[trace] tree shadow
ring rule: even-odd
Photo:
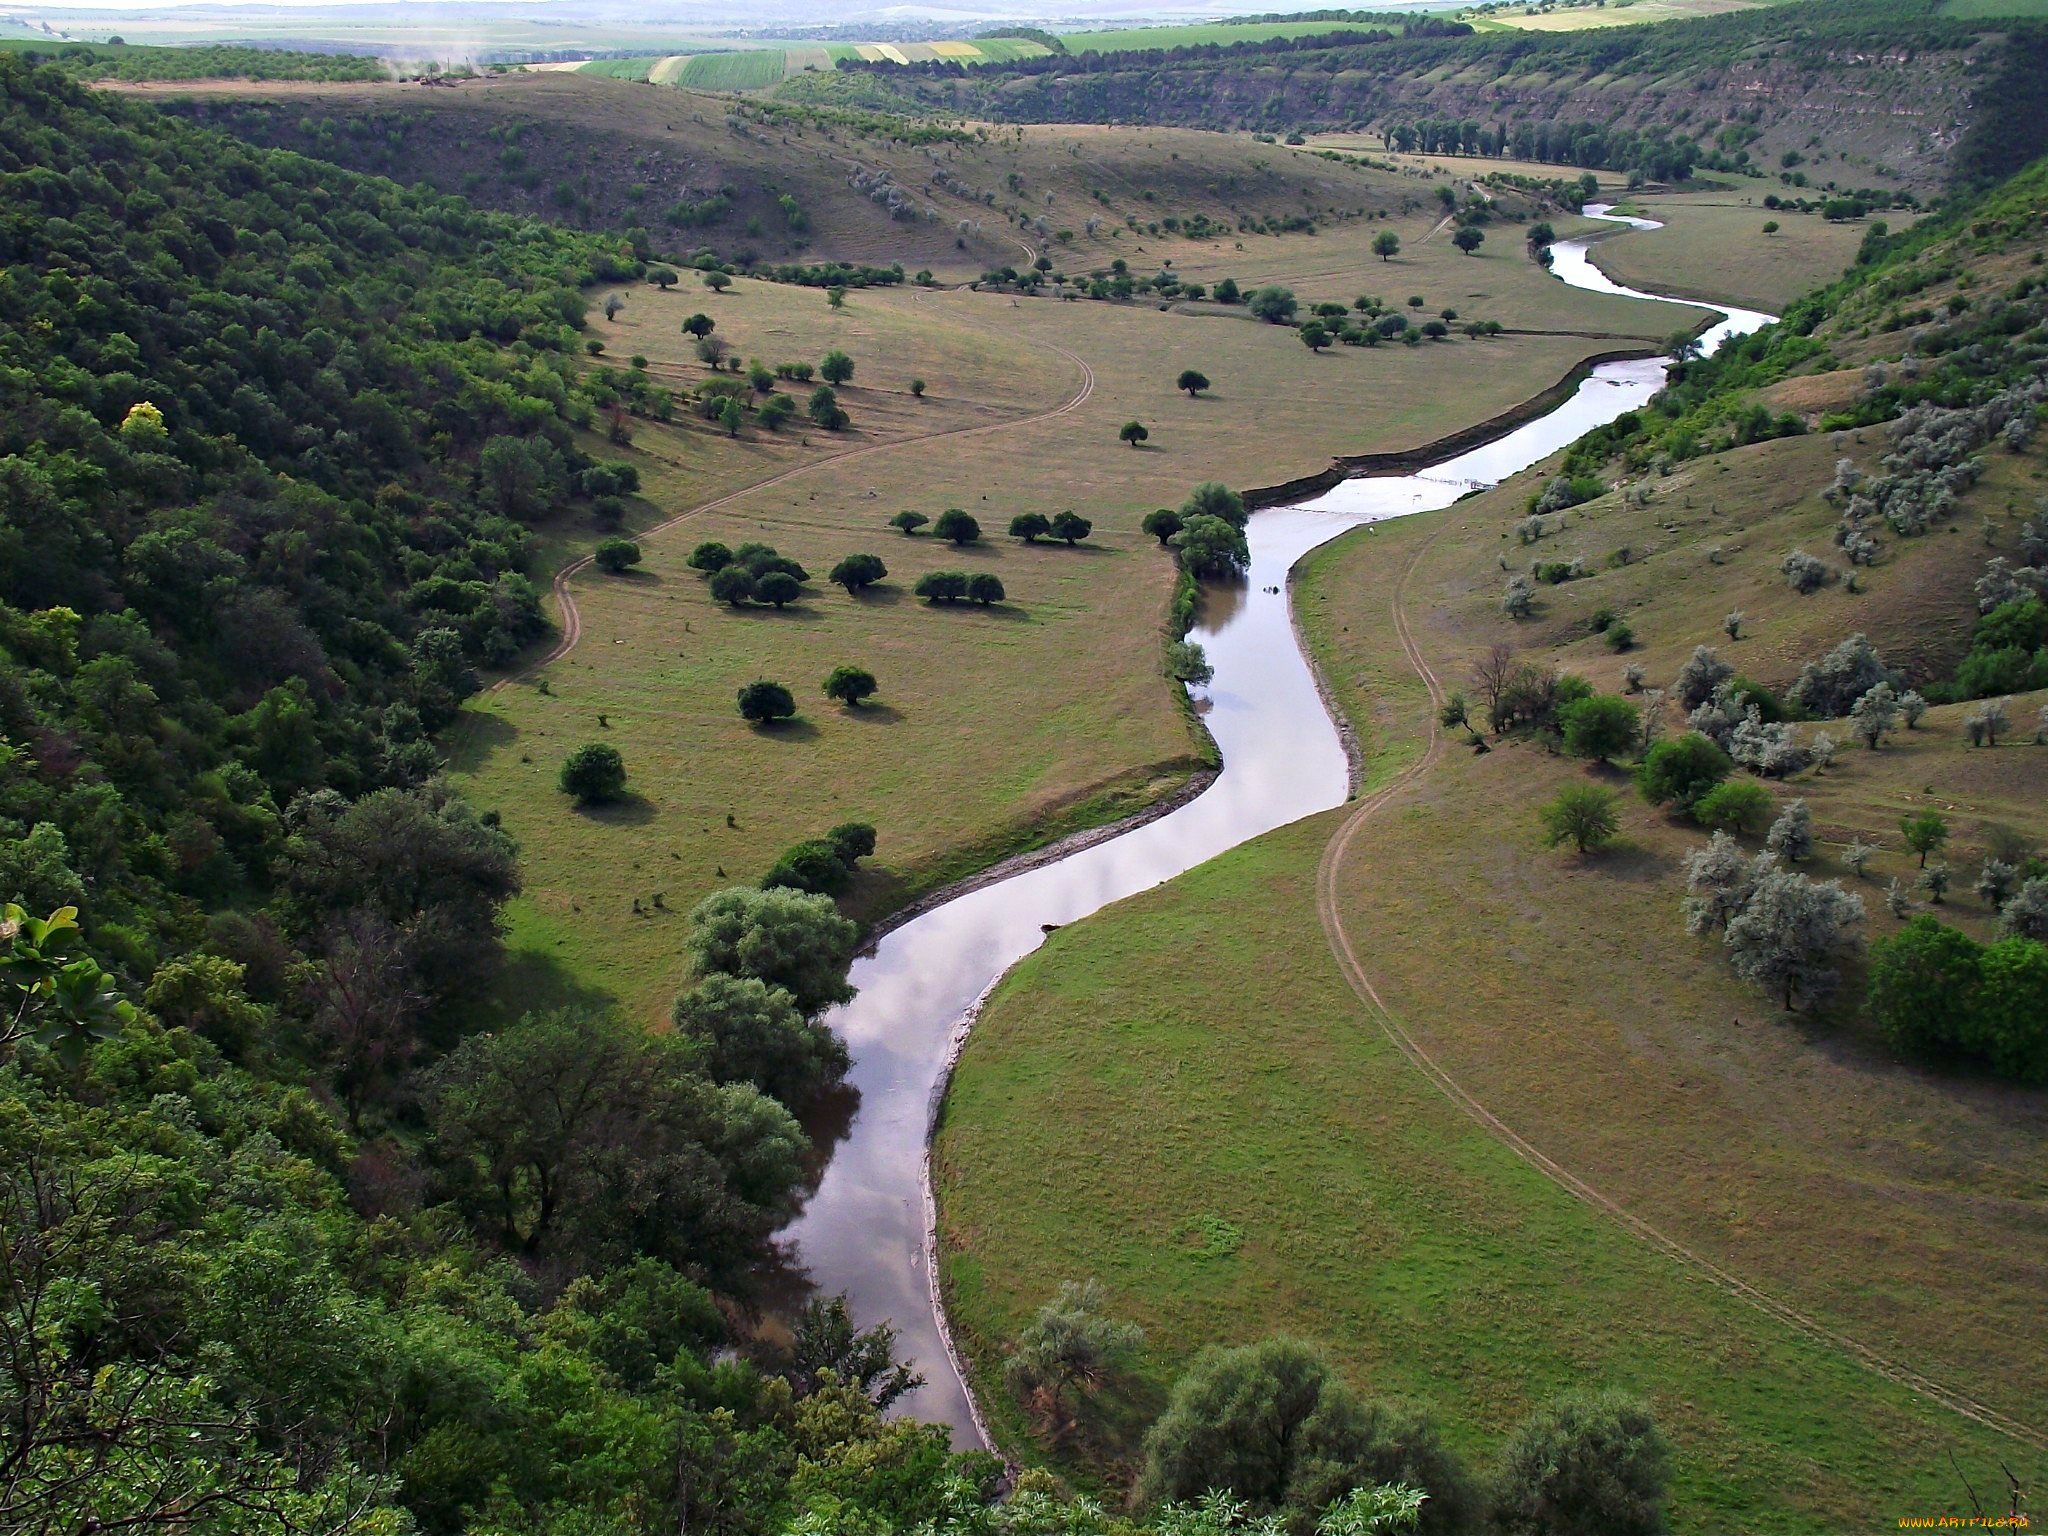
[[[498,751],[508,748],[518,739],[519,733],[515,725],[497,713],[483,710],[464,711],[453,728],[443,733],[435,744],[441,749],[450,772],[472,773],[480,770],[486,761]]]
[[[817,622],[823,617],[814,609],[793,604],[780,609],[768,605],[749,604],[736,608],[724,605],[742,620],[796,622]]]
[[[598,573],[603,579],[634,585],[659,586],[665,584],[664,578],[657,573],[641,568],[634,568],[617,572],[606,572],[600,569]]]
[[[654,803],[639,793],[629,790],[616,800],[601,804],[579,803],[574,806],[575,814],[602,824],[628,826],[643,825],[652,821],[658,812]]]
[[[772,722],[756,723],[751,727],[755,735],[794,742],[814,740],[819,735],[816,727],[809,721],[801,717]]]
[[[612,1012],[620,1006],[619,997],[573,973],[554,955],[537,949],[515,948],[509,950],[479,1010],[478,1018],[510,1016],[528,1012],[571,1008]]]
[[[860,705],[846,708],[842,712],[843,719],[874,724],[892,724],[903,719],[901,711],[885,703],[868,702]]]
[[[891,585],[877,585],[863,588],[852,594],[853,600],[866,605],[881,607],[897,606],[907,600],[909,595],[901,588]]]

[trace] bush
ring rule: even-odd
[[[1780,569],[1793,589],[1802,595],[1809,594],[1828,584],[1833,574],[1826,563],[1802,550],[1794,549],[1781,563]]]
[[[1259,318],[1273,324],[1291,323],[1298,308],[1298,301],[1290,289],[1276,285],[1268,285],[1253,291],[1246,300],[1249,311]]]
[[[790,690],[781,684],[768,681],[755,681],[737,690],[737,707],[743,718],[757,725],[772,724],[796,716],[796,705]]]
[[[577,748],[565,761],[559,775],[559,789],[575,797],[579,804],[601,804],[616,801],[625,793],[626,771],[620,753],[608,744],[591,743]]]
[[[889,519],[889,526],[897,528],[906,536],[913,536],[919,528],[929,523],[930,519],[924,514],[910,510],[903,510]]]
[[[710,575],[733,563],[733,554],[729,547],[719,541],[705,541],[695,547],[685,563],[691,568]]]
[[[1763,826],[1771,811],[1773,803],[1769,790],[1751,780],[1738,779],[1720,783],[1698,798],[1691,807],[1691,815],[1698,824],[1709,829],[1753,834]]]
[[[635,542],[622,538],[608,538],[599,543],[594,552],[594,561],[602,569],[610,573],[617,574],[639,564],[642,558],[641,547]]]
[[[1141,523],[1141,531],[1156,538],[1160,545],[1166,546],[1182,527],[1182,518],[1171,509],[1161,508],[1147,514]]]
[[[1639,1401],[1615,1391],[1595,1393],[1569,1392],[1540,1407],[1526,1419],[1504,1446],[1493,1479],[1493,1499],[1502,1532],[1521,1536],[1661,1536],[1669,1481],[1669,1452],[1647,1409]]]
[[[772,570],[760,576],[755,582],[754,595],[757,601],[768,603],[779,609],[801,597],[801,586],[795,578],[781,570]]]
[[[1896,934],[1872,944],[1867,999],[1872,1018],[1897,1050],[1924,1059],[1981,1063],[2005,1078],[2035,1086],[2048,1082],[2048,946],[2029,938],[2009,935],[1988,946],[1924,913],[1912,919]]]
[[[1092,532],[1092,521],[1066,509],[1052,518],[1051,533],[1072,547],[1079,541],[1088,538]]]
[[[827,577],[830,581],[845,588],[849,594],[856,593],[883,580],[888,574],[886,566],[880,558],[870,554],[854,554],[844,558],[835,565]]]
[[[1028,544],[1050,534],[1052,529],[1051,521],[1041,513],[1023,513],[1013,518],[1008,529],[1009,534],[1022,540]]]
[[[1673,804],[1679,811],[1690,811],[1697,801],[1724,781],[1734,765],[1729,755],[1709,739],[1695,731],[1653,744],[1637,772],[1638,788],[1651,804]]]
[[[756,580],[749,571],[736,565],[729,565],[714,571],[708,588],[714,599],[736,607],[753,599],[756,594]]]
[[[849,382],[854,375],[855,364],[848,354],[841,350],[833,349],[824,356],[819,365],[818,373],[828,384],[836,386]]]
[[[878,691],[878,683],[873,674],[863,669],[848,665],[839,665],[823,681],[822,690],[827,697],[851,706],[859,706]]]
[[[809,418],[817,425],[825,430],[836,431],[842,430],[850,423],[850,418],[839,404],[836,393],[830,385],[821,385],[810,395],[806,408]]]
[[[991,573],[976,573],[968,578],[965,594],[967,598],[985,607],[1005,600],[1005,589],[1000,580]]]
[[[1617,653],[1626,652],[1635,644],[1636,636],[1632,626],[1625,621],[1617,620],[1608,625],[1602,633],[1609,648]]]
[[[788,992],[752,977],[737,977],[713,973],[676,999],[671,1015],[676,1037],[687,1046],[691,1065],[716,1083],[748,1083],[787,1106],[798,1107],[843,1075],[851,1061],[846,1046],[829,1029],[805,1018]]]

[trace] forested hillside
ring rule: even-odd
[[[576,452],[570,428],[592,414],[569,363],[589,282],[635,270],[609,242],[508,219],[230,140],[86,92],[59,72],[0,58],[0,388],[0,975],[0,1529],[283,1532],[764,1530],[812,1505],[916,1518],[975,1493],[982,1468],[950,1459],[943,1433],[877,1416],[905,1377],[834,1308],[814,1309],[782,1355],[713,1364],[773,1230],[800,1190],[807,1143],[768,1074],[680,1031],[656,1040],[607,1016],[485,1017],[477,1000],[498,962],[498,909],[519,883],[512,841],[440,783],[432,739],[475,678],[545,628],[525,565],[532,521],[578,493],[618,494],[624,477]],[[735,976],[690,1016],[715,1032],[718,1000],[796,1031],[789,991]],[[852,926],[776,892],[825,931],[842,965]],[[736,944],[751,919],[744,899],[718,932]]]

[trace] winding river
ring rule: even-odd
[[[1070,923],[1164,881],[1262,833],[1341,804],[1349,792],[1346,754],[1292,630],[1287,603],[1288,572],[1305,553],[1356,526],[1434,509],[1536,463],[1591,429],[1647,402],[1663,381],[1664,360],[1602,364],[1554,410],[1489,443],[1412,475],[1353,479],[1300,504],[1256,512],[1247,527],[1252,564],[1244,586],[1207,590],[1194,634],[1214,667],[1214,683],[1196,691],[1222,756],[1223,770],[1202,794],[1163,817],[949,901],[892,931],[852,968],[857,999],[827,1017],[851,1048],[860,1109],[803,1212],[783,1235],[809,1279],[823,1295],[844,1292],[859,1325],[889,1322],[897,1329],[899,1353],[917,1363],[927,1383],[900,1403],[899,1412],[950,1425],[960,1448],[983,1444],[983,1432],[948,1346],[930,1272],[926,1141],[935,1102],[968,1012],[1004,972],[1042,943],[1048,926]],[[1554,275],[1581,288],[1648,299],[1660,297],[1618,286],[1592,265],[1583,238],[1554,246]],[[1726,309],[1701,341],[1706,350],[1773,317]],[[1644,230],[1659,226],[1591,205],[1586,213]]]

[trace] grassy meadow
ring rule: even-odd
[[[1629,195],[1630,211],[1665,224],[1665,228],[1601,242],[1595,251],[1595,263],[1614,280],[1632,286],[1652,286],[1656,291],[1707,299],[1717,295],[1736,304],[1776,314],[1795,298],[1835,280],[1852,262],[1869,223],[1861,220],[1832,223],[1817,216],[1763,209],[1760,190],[1753,196],[1723,192]],[[1894,211],[1879,216],[1894,233],[1912,223],[1911,215]],[[1762,232],[1766,221],[1780,226],[1773,234]]]
[[[498,809],[523,848],[527,890],[512,909],[522,985],[612,996],[642,1016],[658,1017],[681,979],[679,914],[721,881],[758,879],[782,848],[847,818],[874,822],[882,845],[854,900],[867,916],[1065,830],[1112,819],[1180,785],[1205,752],[1158,662],[1172,564],[1137,524],[1205,478],[1269,484],[1320,468],[1334,454],[1412,447],[1509,408],[1554,383],[1603,340],[1541,333],[1311,354],[1291,331],[1212,304],[1160,308],[915,288],[857,290],[835,311],[821,291],[743,280],[716,296],[688,279],[671,293],[634,286],[616,322],[592,319],[609,364],[642,354],[654,380],[683,390],[706,375],[679,326],[702,309],[741,356],[773,364],[847,350],[858,370],[841,397],[854,425],[838,436],[794,422],[772,436],[749,426],[736,441],[695,418],[638,427],[628,456],[643,470],[642,528],[741,492],[644,540],[645,564],[625,578],[588,569],[573,579],[583,635],[574,652],[473,702],[457,735],[456,768],[476,803]],[[1240,277],[1291,280],[1305,299],[1393,283],[1521,325],[1552,317],[1559,329],[1628,326],[1639,340],[1668,334],[1692,313],[1577,293],[1515,256],[1466,258],[1440,240],[1386,265],[1366,253],[1363,227],[1347,260],[1342,236],[1265,240],[1237,259]],[[719,606],[684,559],[702,539],[762,540],[801,560],[813,577],[804,602],[782,612]],[[578,743],[601,738],[624,753],[637,798],[603,815],[573,812],[554,786],[560,760]],[[996,609],[936,609],[910,595],[917,575],[932,568],[994,572],[1009,595]],[[735,689],[760,676],[784,682],[798,695],[803,722],[774,732],[753,731],[734,712]],[[897,510],[937,513],[955,505],[980,519],[984,541],[962,551],[885,526]],[[1004,535],[1012,515],[1072,509],[1096,523],[1087,546],[1026,546]],[[821,678],[842,661],[868,667],[882,682],[877,707],[847,712],[818,695]],[[822,579],[840,556],[878,553],[891,569],[887,584],[855,600]],[[551,550],[566,560],[595,541],[587,528],[552,529]],[[1190,365],[1215,381],[1208,396],[1189,400],[1173,382]],[[1135,417],[1153,433],[1137,452],[1118,441],[1118,427]]]

